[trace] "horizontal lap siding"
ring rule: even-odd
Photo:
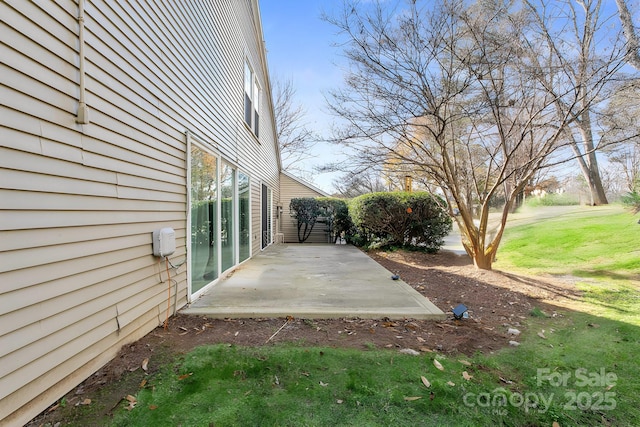
[[[171,257],[175,264],[186,257],[186,130],[192,131],[252,177],[253,252],[259,249],[260,211],[259,183],[264,182],[274,190],[274,201],[279,197],[278,157],[275,147],[261,34],[257,34],[247,1],[230,0],[211,2],[172,1],[85,2],[86,99],[91,123],[82,126],[75,122],[79,94],[77,2],[69,0],[39,3],[19,1],[0,2],[0,250],[0,376],[0,425],[22,424],[111,359],[122,345],[142,336],[187,302],[186,265],[170,271],[170,282],[163,262],[152,256],[151,231],[168,226],[176,229],[176,253]],[[261,137],[259,142],[243,122],[243,63],[245,56],[253,63],[265,96],[261,114]],[[172,295],[167,314],[167,294]]]
[[[324,197],[322,194],[282,173],[281,175],[280,188],[281,194],[281,200],[283,211],[280,221],[280,225],[281,229],[284,234],[284,241],[288,243],[298,243],[297,220],[291,217],[290,203],[293,198],[298,198],[309,197],[313,198],[318,197]],[[327,234],[324,230],[324,224],[317,223],[314,227],[309,237],[305,242],[310,243],[327,243]]]

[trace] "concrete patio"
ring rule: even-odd
[[[303,318],[379,318],[402,319],[406,318],[421,319],[442,319],[446,317],[444,313],[427,299],[401,280],[391,280],[392,274],[360,250],[350,245],[312,244],[274,244],[239,267],[227,277],[222,279],[206,293],[181,312],[188,314],[206,315],[212,318],[294,317]]]

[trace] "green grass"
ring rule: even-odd
[[[640,294],[636,280],[640,271],[636,249],[640,231],[635,218],[615,210],[584,210],[567,217],[559,217],[508,229],[496,268],[534,274],[548,273],[573,277],[584,294],[575,307],[563,308],[542,304],[532,309],[524,323],[520,346],[507,348],[494,354],[479,354],[473,357],[435,355],[431,353],[415,356],[400,354],[396,351],[375,349],[373,345],[366,351],[281,345],[258,348],[247,348],[224,345],[200,347],[165,367],[160,374],[153,376],[138,394],[136,407],[125,411],[123,402],[110,424],[114,426],[405,426],[551,426],[554,421],[563,426],[640,425],[640,385],[638,356],[640,352]],[[444,367],[444,371],[437,370],[432,363],[435,356]],[[420,380],[425,377],[432,383],[428,389]],[[461,363],[462,358],[471,362],[471,367]],[[464,370],[473,378],[463,379]]]
[[[590,276],[637,279],[640,274],[640,225],[637,218],[628,213],[617,210],[601,210],[588,207],[578,213],[573,213],[569,216],[560,216],[531,224],[507,228],[494,266],[498,269],[511,271],[516,270],[524,270],[532,274],[548,273],[553,274],[566,274],[585,277]]]
[[[526,205],[530,207],[549,206],[571,206],[580,204],[578,197],[573,195],[565,194],[559,194],[551,193],[546,195],[543,197],[532,197],[527,199]]]
[[[473,414],[462,403],[462,371],[470,369],[456,360],[440,359],[447,371],[443,373],[435,368],[430,358],[405,355],[390,351],[362,351],[341,349],[282,346],[259,348],[244,348],[225,345],[200,347],[188,354],[185,359],[168,368],[137,395],[138,406],[129,412],[120,412],[114,422],[115,426],[146,425],[176,425],[259,426],[402,425],[451,425],[451,420],[462,420],[472,416],[464,425],[473,425]],[[421,380],[421,375],[430,379],[432,385],[428,390]],[[465,386],[470,389],[477,389],[478,385],[471,383]],[[453,386],[445,384],[450,380],[458,383]],[[434,400],[430,399],[430,391],[434,391]]]

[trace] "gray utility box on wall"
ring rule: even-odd
[[[153,231],[153,255],[157,257],[166,257],[174,253],[176,248],[175,237],[175,231],[171,228],[167,227]]]

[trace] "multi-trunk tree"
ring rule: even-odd
[[[335,141],[355,149],[360,166],[378,165],[393,158],[396,165],[438,187],[453,215],[455,209],[464,247],[478,268],[491,269],[511,207],[535,174],[548,165],[570,160],[572,129],[600,94],[583,90],[584,82],[595,76],[592,67],[582,67],[583,80],[577,81],[558,71],[558,58],[551,45],[532,30],[535,17],[522,3],[486,0],[472,3],[460,0],[445,0],[437,3],[416,1],[396,3],[393,9],[385,2],[345,1],[341,14],[325,18],[340,30],[342,47],[349,64],[344,87],[332,92],[329,107],[344,123],[335,136]],[[496,224],[489,224],[489,210],[499,199],[503,208]]]

